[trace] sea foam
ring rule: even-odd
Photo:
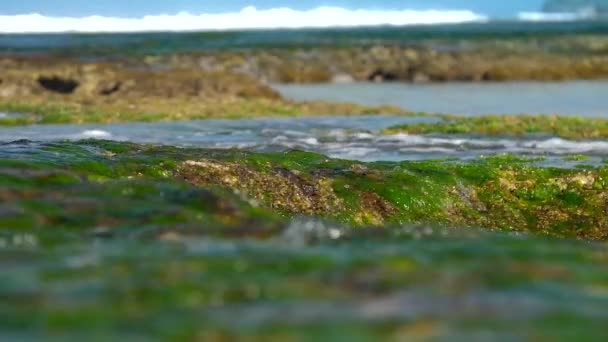
[[[488,20],[485,16],[466,10],[351,10],[338,7],[320,7],[303,11],[294,10],[289,8],[279,8],[260,10],[250,6],[238,12],[215,14],[191,14],[185,11],[174,15],[150,15],[139,18],[125,18],[94,16],[77,18],[71,17],[50,17],[35,13],[11,16],[0,16],[0,32],[9,33],[104,32],[184,31],[201,31],[247,29],[343,27],[389,25],[399,26],[410,25],[482,22]]]
[[[535,12],[520,12],[517,17],[520,21],[543,22],[561,22],[574,21],[588,19],[594,18],[592,14],[583,12],[577,13],[557,13]]]

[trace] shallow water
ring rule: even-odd
[[[275,88],[288,98],[301,101],[321,100],[332,101],[353,102],[365,105],[395,105],[415,112],[444,113],[466,115],[505,114],[548,114],[571,115],[589,117],[608,117],[608,81],[572,81],[570,82],[550,82],[546,83],[530,82],[420,84],[386,83],[382,84],[372,83],[298,85],[276,85]]]
[[[504,136],[471,135],[467,136],[415,135],[400,134],[392,135],[382,135],[379,130],[398,124],[436,121],[438,118],[394,116],[378,116],[293,118],[288,119],[219,120],[161,123],[100,124],[78,125],[37,125],[20,127],[0,128],[0,140],[5,142],[23,139],[41,141],[90,139],[90,138],[224,149],[237,148],[260,152],[280,151],[294,149],[321,153],[336,158],[366,161],[392,161],[449,158],[473,159],[478,157],[508,153],[524,156],[545,157],[543,165],[571,167],[581,163],[576,161],[566,162],[562,157],[581,153],[590,157],[584,164],[598,165],[608,158],[608,141],[573,141],[542,135],[531,136],[520,138]]]
[[[15,118],[20,116],[23,114],[8,112],[0,112],[0,120],[2,119]]]

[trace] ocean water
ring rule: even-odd
[[[333,158],[366,161],[393,161],[456,158],[467,160],[507,153],[527,157],[544,157],[538,164],[546,166],[575,167],[579,162],[566,160],[569,155],[585,154],[589,157],[584,164],[601,165],[608,157],[608,141],[572,141],[545,135],[532,135],[523,137],[474,135],[446,136],[438,135],[411,135],[403,134],[387,135],[381,134],[382,129],[401,124],[412,124],[424,122],[435,122],[441,119],[430,117],[414,117],[381,115],[348,117],[311,117],[283,119],[218,120],[162,123],[148,123],[65,125],[36,125],[20,127],[0,128],[0,142],[9,142],[21,139],[36,141],[47,141],[101,139],[217,149],[241,149],[258,152],[274,152],[292,150],[300,150],[321,153]]]
[[[429,25],[384,26],[344,28],[268,29],[191,32],[104,33],[88,33],[0,34],[0,54],[45,54],[50,53],[99,58],[121,56],[133,54],[145,54],[182,53],[223,49],[278,48],[332,46],[344,46],[382,44],[415,45],[439,40],[444,48],[459,48],[458,40],[541,37],[546,38],[566,35],[608,34],[608,21],[596,20],[574,21],[539,21],[527,22],[516,20],[505,21],[473,22]],[[450,47],[448,42],[453,42],[455,46]]]

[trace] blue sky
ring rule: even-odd
[[[493,16],[510,16],[521,11],[535,11],[540,8],[543,0],[386,0],[382,1],[360,0],[316,0],[308,1],[286,0],[232,0],[210,1],[188,0],[43,0],[0,0],[0,15],[8,15],[30,13],[35,12],[51,16],[74,16],[97,15],[126,17],[141,16],[147,14],[173,14],[184,10],[192,13],[236,11],[250,4],[259,8],[269,8],[283,6],[299,9],[308,9],[324,5],[333,5],[347,8],[388,9],[467,9]]]

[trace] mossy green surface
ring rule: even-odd
[[[557,116],[532,115],[502,116],[492,116],[470,117],[446,116],[442,122],[427,124],[420,124],[396,126],[384,131],[388,134],[402,133],[419,134],[484,134],[517,135],[517,136],[535,134],[560,137],[570,139],[599,139],[608,137],[608,120],[599,118],[588,118]]]
[[[604,340],[608,305],[608,266],[606,184],[608,169],[567,170],[536,167],[533,160],[505,156],[469,162],[445,161],[364,163],[331,159],[321,155],[297,151],[263,154],[226,150],[211,150],[90,140],[78,142],[41,143],[21,141],[0,145],[0,299],[0,339],[143,339],[271,339],[334,340],[475,338],[481,336],[498,339]]]
[[[300,215],[323,217],[348,225],[363,226],[380,226],[388,224],[440,224],[528,232],[559,237],[575,237],[599,240],[608,238],[607,198],[608,168],[604,166],[570,170],[534,166],[534,160],[506,155],[462,163],[456,160],[387,162],[366,163],[334,159],[319,154],[297,151],[259,154],[234,150],[211,150],[90,140],[81,142],[36,143],[24,141],[3,145],[0,168],[3,196],[13,199],[13,204],[41,201],[39,196],[30,197],[29,192],[44,194],[47,184],[59,198],[55,201],[41,199],[45,203],[53,202],[58,206],[53,212],[66,216],[63,212],[71,207],[57,204],[62,198],[85,197],[87,193],[111,197],[125,192],[137,194],[149,188],[167,187],[167,193],[187,193],[191,191],[211,191],[210,196],[223,197],[212,192],[235,193],[238,200],[288,218]],[[25,216],[43,215],[38,220],[43,227],[49,220],[42,211],[26,212]],[[169,206],[173,197],[161,199],[159,204]],[[165,193],[157,189],[149,194]],[[100,211],[94,205],[92,212]],[[58,225],[51,219],[49,225]]]
[[[329,115],[360,115],[383,114],[410,115],[407,111],[391,106],[369,107],[345,103],[317,102],[295,102],[283,100],[253,99],[231,99],[227,100],[207,99],[203,100],[183,99],[143,99],[135,104],[122,100],[111,101],[104,103],[80,103],[69,99],[34,97],[26,100],[21,99],[0,100],[0,111],[12,113],[16,115],[0,118],[0,126],[13,126],[37,124],[74,124],[97,123],[152,122],[182,121],[212,119],[236,119],[266,117],[293,117]],[[411,114],[418,116],[422,114]]]
[[[109,237],[75,234],[58,243],[52,231],[3,231],[0,237],[1,286],[0,335],[4,339],[68,339],[91,338],[95,340],[135,339],[214,340],[232,339],[263,340],[288,340],[451,339],[455,338],[474,339],[481,335],[489,339],[602,340],[606,338],[605,322],[608,305],[608,270],[606,245],[424,227],[370,231],[341,230],[343,237],[320,239],[303,245],[290,237],[290,228],[306,235],[307,223],[295,223],[280,234],[266,240],[214,239],[198,236],[162,241],[147,239],[133,227],[130,233]]]

